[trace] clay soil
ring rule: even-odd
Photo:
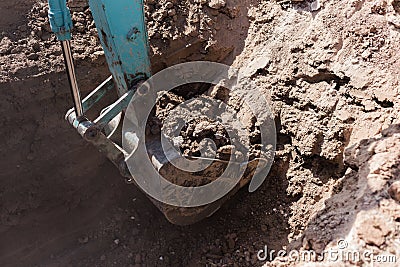
[[[226,0],[146,0],[145,6],[150,43],[153,73],[182,61],[207,60],[229,64],[242,71],[245,78],[257,85],[270,103],[276,124],[278,141],[275,161],[266,181],[259,190],[251,194],[244,188],[211,217],[191,226],[171,225],[145,195],[132,185],[127,185],[116,169],[105,157],[84,141],[63,119],[72,103],[59,45],[50,31],[47,19],[47,3],[42,0],[2,0],[0,4],[0,120],[1,131],[0,156],[0,266],[298,266],[370,266],[367,260],[345,259],[336,263],[325,259],[323,263],[299,261],[294,262],[284,255],[260,261],[256,253],[267,245],[270,250],[313,250],[319,253],[338,248],[338,241],[344,239],[349,249],[396,257],[397,263],[377,263],[373,266],[399,266],[400,255],[400,2],[396,0],[338,0],[300,1]],[[75,26],[72,43],[79,84],[84,96],[110,75],[86,0],[69,1]],[[208,95],[228,101],[234,97],[211,90]],[[224,131],[214,124],[217,132]]]

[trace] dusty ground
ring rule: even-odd
[[[172,226],[139,190],[125,184],[114,167],[90,145],[85,144],[63,119],[65,112],[71,105],[67,81],[62,62],[61,50],[49,31],[45,1],[7,1],[0,2],[0,55],[1,125],[3,140],[0,147],[0,266],[261,266],[266,262],[257,260],[257,252],[264,248],[314,250],[319,253],[337,247],[337,240],[346,239],[349,248],[360,251],[371,250],[376,254],[396,255],[400,262],[400,208],[399,201],[400,153],[400,4],[399,0],[321,1],[284,1],[218,0],[146,1],[147,20],[151,42],[153,67],[156,71],[179,62],[194,60],[210,60],[230,64],[240,69],[259,86],[271,102],[278,130],[278,149],[274,165],[266,183],[253,195],[243,190],[212,217],[195,225],[184,227]],[[109,75],[85,1],[75,1],[71,6],[76,27],[73,44],[78,76],[82,91],[86,93]],[[279,257],[266,265],[308,265],[304,263],[289,262],[287,257]],[[348,261],[340,265],[365,265],[369,262]],[[339,263],[326,262],[323,264],[335,266]]]

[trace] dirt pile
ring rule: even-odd
[[[216,158],[224,160],[229,160],[234,147],[230,144],[229,137],[225,129],[221,123],[208,120],[207,118],[199,118],[193,121],[193,123],[182,129],[182,133],[183,141],[181,146],[180,146],[183,151],[183,155],[188,156],[201,156],[201,152],[204,150],[206,151],[211,150],[204,146],[208,145],[203,141],[205,137],[213,141],[216,146],[217,152]],[[205,154],[205,156],[209,156],[211,157],[214,155],[209,155]]]
[[[168,66],[186,61],[201,60],[208,60],[220,62],[226,61],[231,63],[236,55],[240,53],[243,47],[249,23],[247,16],[247,9],[252,4],[256,4],[258,1],[246,1],[246,3],[237,0],[225,1],[221,0],[205,1],[186,0],[182,1],[171,1],[163,0],[159,1],[147,0],[145,7],[149,35],[151,42],[153,70],[157,71]]]
[[[186,93],[187,88],[178,88],[162,95],[154,109],[152,117],[150,117],[146,128],[147,136],[151,135],[160,138],[160,134],[164,134],[172,144],[177,147],[184,156],[193,157],[215,158],[228,161],[232,156],[234,160],[241,162],[245,160],[252,160],[260,156],[261,136],[259,127],[256,125],[257,121],[252,114],[243,115],[238,113],[242,104],[238,103],[238,99],[232,98],[230,101],[229,94],[224,94],[220,95],[222,91],[229,91],[228,89],[216,86],[202,85],[197,84],[188,86],[190,92],[198,92],[192,95]],[[198,117],[194,117],[190,114],[190,110],[205,110],[206,113],[217,114],[221,111],[214,105],[222,105],[226,105],[226,109],[220,110],[226,112],[230,112],[236,121],[242,116],[243,126],[247,126],[241,136],[236,129],[220,119],[215,120],[204,114]],[[185,122],[180,129],[176,129],[177,125],[176,116]],[[241,141],[243,152],[248,151],[245,156],[240,150],[238,146],[236,149],[233,144]],[[176,107],[184,108],[181,112],[171,114]],[[225,103],[219,100],[225,98]],[[192,100],[193,95],[198,99]]]
[[[7,64],[3,64],[1,70],[1,82],[14,81],[18,81],[22,77],[33,77],[53,72],[62,72],[64,67],[61,48],[51,31],[47,16],[47,1],[30,1],[22,4],[17,1],[13,6],[3,9],[11,12],[16,6],[20,5],[21,9],[26,8],[23,12],[24,19],[17,24],[19,26],[11,25],[5,26],[1,34],[0,51],[3,62],[7,62]],[[104,53],[99,43],[95,26],[88,8],[87,1],[74,1],[70,3],[74,25],[72,45],[73,49],[73,55],[78,64],[87,65],[100,65],[104,64]],[[78,73],[78,77],[82,77],[87,73]],[[9,14],[5,14],[2,18],[9,18]]]
[[[1,121],[5,143],[0,149],[2,170],[0,192],[2,247],[6,251],[0,259],[1,265],[89,265],[112,266],[261,266],[264,262],[257,260],[257,252],[266,245],[272,249],[310,249],[322,252],[335,247],[339,239],[345,239],[350,249],[396,255],[400,250],[396,242],[399,237],[399,203],[395,200],[398,190],[396,181],[399,177],[399,132],[396,124],[400,124],[400,22],[400,4],[399,0],[351,1],[344,3],[338,0],[296,1],[217,0],[147,1],[145,5],[154,72],[181,61],[208,60],[226,63],[241,70],[244,76],[254,82],[268,99],[274,113],[278,134],[276,159],[266,183],[254,195],[242,191],[224,208],[210,218],[194,226],[178,227],[168,224],[146,198],[137,190],[119,183],[117,171],[96,152],[82,142],[61,118],[71,105],[60,49],[48,26],[45,1],[27,1],[3,1],[0,5],[0,53],[1,57],[0,84],[4,97],[0,100],[3,117]],[[86,1],[72,1],[71,7],[75,25],[73,46],[81,88],[85,93],[107,77],[107,68]],[[189,155],[200,146],[200,136],[222,134],[221,148],[230,145],[218,124],[199,118],[200,129],[186,127],[181,132],[185,144],[181,150]],[[206,94],[227,103],[235,98],[231,95],[213,88]],[[161,120],[154,120],[147,131],[159,135]],[[274,265],[296,265],[284,258],[268,263]],[[171,96],[167,103],[184,101],[180,95]],[[256,132],[254,125],[249,125],[249,131]],[[85,220],[87,227],[83,229],[81,220]],[[28,232],[33,224],[36,232]]]
[[[379,257],[386,257],[386,261],[381,258],[380,264],[395,265],[395,259],[399,257],[399,246],[397,242],[400,234],[399,230],[400,210],[398,191],[398,180],[400,176],[400,123],[389,127],[380,135],[370,139],[366,139],[346,149],[345,163],[350,167],[346,173],[336,184],[333,188],[334,195],[325,202],[323,209],[317,212],[309,222],[307,228],[300,239],[296,241],[298,244],[296,248],[302,250],[313,250],[320,255],[325,255],[325,258],[313,258],[314,262],[324,262],[331,266],[336,266],[336,262],[332,262],[333,257],[328,256],[329,251],[336,251],[337,255],[345,255],[349,253],[356,253],[354,257],[341,257],[341,262],[360,265],[378,261]],[[299,266],[299,262],[305,264],[305,259],[297,259],[291,262],[288,258],[280,258],[264,266]]]
[[[291,230],[289,241],[299,239],[311,220],[324,206],[325,201],[335,194],[337,186],[350,169],[344,160],[344,149],[363,139],[372,137],[393,123],[399,123],[399,56],[398,50],[399,32],[395,22],[399,17],[396,1],[355,2],[340,6],[336,1],[307,1],[287,3],[263,2],[259,5],[252,6],[250,2],[245,1],[237,6],[245,6],[250,23],[243,52],[235,58],[233,65],[256,82],[271,101],[279,130],[279,140],[277,156],[277,172],[284,177],[288,184],[286,191],[288,195],[296,199],[290,206],[290,214],[289,223]],[[240,42],[235,43],[230,40],[218,40],[217,35],[209,34],[215,47],[233,47],[232,51],[241,51]],[[210,11],[206,6],[201,8],[200,13]],[[212,51],[208,51],[203,58],[212,56]],[[236,23],[235,18],[230,18],[232,25]]]

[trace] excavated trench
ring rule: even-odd
[[[290,5],[285,2],[265,1],[147,1],[145,5],[154,72],[181,62],[204,60],[225,63],[239,69],[260,87],[273,112],[277,133],[277,149],[274,163],[265,183],[253,195],[242,189],[213,216],[191,226],[176,226],[169,223],[145,195],[134,186],[126,185],[113,165],[92,147],[84,142],[64,120],[64,115],[71,105],[67,80],[63,70],[60,50],[47,26],[45,1],[3,1],[0,5],[1,21],[1,92],[3,96],[0,100],[3,143],[0,149],[0,219],[1,247],[0,266],[55,265],[89,266],[261,266],[265,261],[257,260],[257,252],[267,246],[272,250],[303,248],[323,251],[329,244],[354,232],[358,233],[351,241],[363,248],[373,244],[384,252],[396,247],[391,241],[398,236],[398,206],[387,196],[386,189],[398,176],[398,159],[394,152],[398,129],[389,125],[399,123],[399,62],[398,45],[400,37],[396,27],[387,25],[386,18],[399,18],[398,1],[386,7],[387,16],[373,15],[380,2],[343,6],[337,1],[314,1],[304,1]],[[71,6],[76,27],[73,44],[80,88],[86,94],[108,76],[107,66],[97,39],[86,1],[72,1]],[[228,156],[223,147],[230,145],[221,126],[202,117],[182,129],[181,151],[188,156],[198,156],[201,138],[223,136],[212,141],[220,145],[219,158]],[[148,134],[160,134],[163,112],[189,98],[186,90],[167,95],[149,123]],[[384,242],[366,239],[369,223],[357,223],[369,218],[368,212],[373,212],[371,223],[384,221],[390,231],[382,230],[374,236],[383,236]],[[225,91],[191,86],[189,91],[226,101],[230,98]],[[364,155],[374,154],[386,156],[383,171],[372,170],[374,161]],[[369,172],[386,177],[380,185],[371,182]],[[365,144],[374,142],[386,143],[374,152]],[[371,138],[389,126],[390,130],[380,138]],[[254,121],[250,119],[249,134],[255,133]],[[17,6],[15,14],[5,12]],[[370,138],[357,145],[358,140]]]

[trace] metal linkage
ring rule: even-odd
[[[83,100],[83,107],[84,113],[88,111],[94,105],[99,101],[101,100],[103,96],[107,94],[110,90],[114,89],[114,82],[112,76],[111,76],[107,79],[94,90]]]
[[[74,102],[74,108],[69,110],[66,115],[66,119],[84,139],[91,143],[109,158],[118,168],[123,176],[128,179],[132,178],[126,165],[125,160],[126,152],[117,144],[107,137],[105,129],[110,123],[124,112],[136,91],[137,85],[151,76],[148,39],[145,23],[143,0],[88,0],[110,71],[112,75],[92,92],[82,101],[76,78],[70,44],[72,24],[71,16],[65,0],[49,0],[49,17],[51,28],[61,43],[71,90]],[[99,117],[92,122],[83,115],[89,110],[114,88],[118,91],[119,99],[103,111]]]
[[[109,139],[103,131],[103,128],[124,110],[127,108],[136,90],[130,90],[113,103],[106,111],[93,121],[88,120],[87,118],[78,116],[74,109],[70,109],[67,113],[65,118],[77,131],[84,139],[92,144],[112,162],[119,170],[122,176],[129,182],[132,178],[125,161],[127,154],[121,147],[121,146]],[[82,105],[84,111],[87,111],[103,97],[114,88],[114,85],[112,77],[110,77],[94,90],[83,100]]]

